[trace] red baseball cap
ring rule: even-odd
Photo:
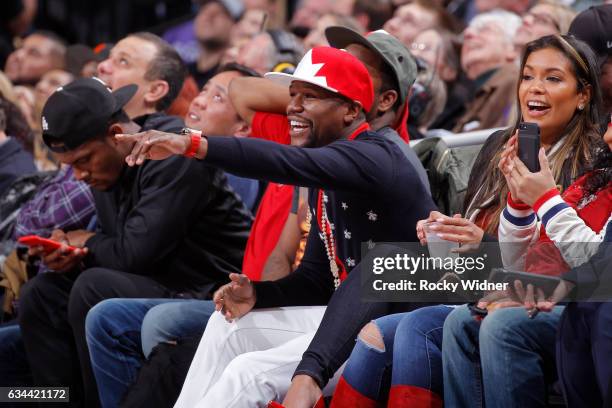
[[[359,102],[363,107],[364,111],[368,112],[372,107],[374,96],[372,80],[366,68],[361,61],[344,50],[330,47],[315,47],[308,51],[301,60],[293,74],[272,72],[266,73],[265,77],[275,82],[288,86],[291,82],[296,80],[306,82],[344,96],[351,100]]]

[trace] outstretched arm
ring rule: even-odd
[[[142,165],[147,159],[163,160],[171,156],[194,152],[196,158],[206,160],[208,164],[218,167],[239,176],[269,180],[274,182],[315,188],[342,189],[367,193],[385,192],[395,188],[396,166],[397,155],[393,155],[393,149],[381,139],[370,137],[369,143],[364,140],[339,140],[326,146],[315,148],[302,148],[294,146],[285,146],[277,143],[249,138],[213,137],[186,136],[150,130],[145,132],[129,135],[115,135],[118,142],[133,143],[132,153],[126,158],[128,165]]]

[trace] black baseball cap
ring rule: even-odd
[[[113,92],[99,78],[85,78],[76,80],[65,86],[58,88],[49,98],[42,110],[42,136],[45,143],[53,152],[64,152],[75,149],[91,139],[105,134],[112,119],[132,97],[137,91],[137,85],[131,84],[120,88]]]
[[[325,35],[330,45],[335,48],[343,49],[352,44],[359,44],[369,49],[379,56],[390,67],[394,73],[399,87],[399,99],[402,104],[406,101],[409,89],[416,80],[417,72],[417,66],[414,58],[407,48],[396,38],[384,30],[380,30],[374,31],[364,36],[348,28],[340,26],[332,26],[325,29]]]
[[[591,7],[577,15],[572,22],[569,28],[569,34],[586,43],[594,50],[598,58],[600,64],[603,64],[612,53],[612,5],[601,5]]]

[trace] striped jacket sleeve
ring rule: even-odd
[[[587,261],[596,253],[600,243],[604,240],[608,222],[601,231],[595,232],[580,218],[575,209],[565,202],[555,187],[545,193],[534,203],[533,208],[546,231],[547,236],[554,242],[566,261],[571,267],[575,267]],[[612,214],[607,220],[612,220]]]
[[[532,208],[525,204],[513,201],[511,195],[508,193],[507,205],[501,215],[498,233],[502,259],[503,264],[505,268],[512,270],[525,271],[525,256],[530,245],[538,240],[539,236],[539,224],[537,220],[536,215]]]

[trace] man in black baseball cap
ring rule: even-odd
[[[123,108],[136,92],[138,86],[131,84],[123,87],[113,92],[100,80],[96,78],[90,79],[79,79],[63,87],[58,88],[49,98],[42,111],[42,120],[43,140],[50,149],[57,153],[63,153],[74,150],[93,138],[105,136],[109,125],[114,120],[123,123],[129,123]]]
[[[128,117],[123,108],[136,93],[136,86],[128,84],[112,92],[97,78],[80,79],[60,88],[50,96],[42,112],[43,139],[63,164],[73,166],[75,178],[92,186],[97,218],[97,232],[55,230],[50,238],[63,244],[59,250],[47,253],[40,247],[31,249],[53,273],[40,274],[26,284],[21,292],[19,317],[24,343],[36,386],[70,386],[70,400],[75,406],[96,407],[100,405],[95,379],[91,369],[88,347],[95,347],[97,339],[85,337],[85,321],[88,311],[98,303],[110,298],[156,298],[206,296],[227,281],[228,273],[239,272],[251,222],[250,213],[227,185],[227,178],[217,170],[202,163],[178,156],[168,160],[148,163],[138,168],[128,168],[124,163],[133,146],[115,142],[114,134],[133,134],[142,128]],[[110,378],[133,378],[138,370],[132,365],[109,364],[101,369]],[[114,315],[118,335],[140,331]],[[218,214],[223,214],[223,223],[218,222]]]
[[[598,58],[601,70],[600,82],[603,95],[604,110],[606,122],[610,121],[610,112],[612,112],[612,8],[612,4],[607,4],[592,7],[582,12],[574,18],[569,29],[569,33],[578,39],[587,43],[595,52]]]

